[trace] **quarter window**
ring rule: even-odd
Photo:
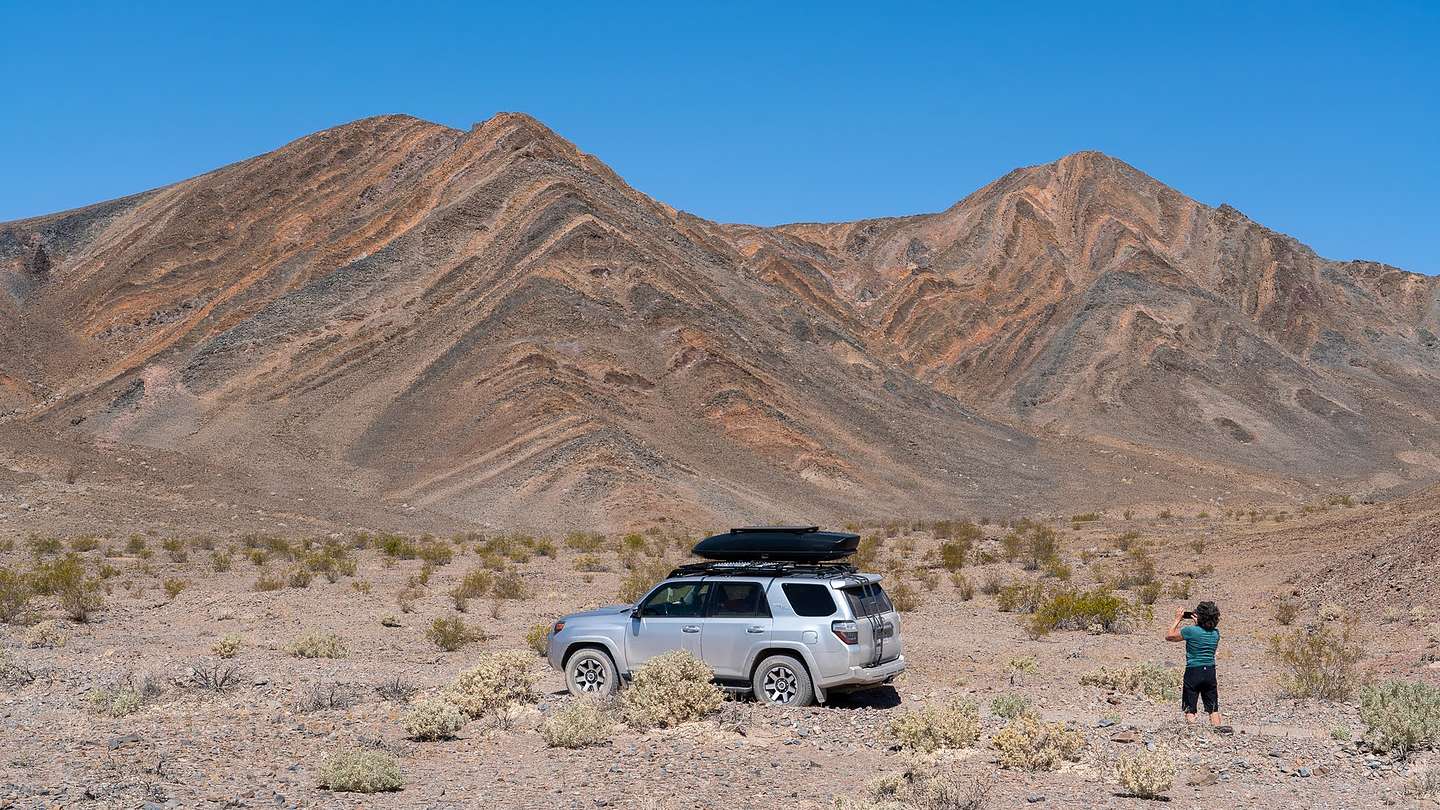
[[[800,583],[785,583],[782,588],[794,612],[799,616],[814,617],[830,616],[836,613],[836,606],[829,587],[824,585]]]

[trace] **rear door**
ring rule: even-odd
[[[703,658],[719,678],[738,679],[750,677],[746,665],[752,651],[770,640],[773,621],[763,586],[759,581],[737,580],[710,580],[711,589],[702,643]]]
[[[701,636],[705,610],[710,588],[709,583],[699,580],[676,580],[663,583],[643,599],[630,621],[629,631],[626,635],[626,656],[631,672],[657,655],[675,649],[684,649],[699,657],[703,654]]]
[[[900,628],[900,617],[878,581],[862,585],[851,585],[841,590],[858,625],[861,657],[864,666],[874,666],[897,658],[902,652]]]

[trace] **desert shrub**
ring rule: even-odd
[[[343,639],[333,632],[317,631],[312,631],[302,635],[291,642],[288,650],[292,656],[302,658],[313,658],[340,659],[348,656],[348,649]]]
[[[896,611],[904,613],[916,611],[921,604],[918,591],[906,581],[898,581],[887,592]]]
[[[338,792],[374,793],[400,790],[405,784],[404,776],[395,758],[381,751],[368,749],[351,749],[333,753],[323,761],[319,770],[320,784],[327,789]]]
[[[548,622],[540,622],[532,625],[527,631],[525,638],[527,645],[542,657],[548,655],[549,632],[552,624]]]
[[[1360,691],[1360,718],[1367,726],[1366,739],[1374,750],[1407,756],[1413,751],[1440,748],[1440,688],[1418,682],[1391,681],[1377,685],[1368,685]]]
[[[1053,591],[1038,604],[1028,622],[1031,632],[1039,636],[1053,629],[1089,629],[1097,626],[1104,632],[1125,632],[1130,628],[1135,612],[1129,601],[1102,586],[1087,591],[1063,590]]]
[[[1274,615],[1276,622],[1283,626],[1290,626],[1298,616],[1299,610],[1299,606],[1294,602],[1287,598],[1281,598],[1276,600],[1274,607]]]
[[[999,762],[1002,767],[1034,771],[1055,769],[1064,760],[1076,761],[1085,745],[1083,734],[1077,730],[1067,728],[1063,723],[1043,721],[1031,713],[1024,713],[1012,720],[992,738],[992,744],[999,755]]]
[[[426,592],[424,588],[412,578],[396,593],[396,601],[402,613],[415,613],[415,601],[423,597]]]
[[[968,578],[958,572],[956,572],[951,575],[952,586],[955,588],[956,594],[961,601],[969,601],[973,599],[975,595],[975,587]]]
[[[933,592],[939,586],[939,576],[934,571],[926,570],[916,572],[916,580],[925,591]]]
[[[1006,665],[1006,670],[1011,673],[1029,675],[1036,674],[1039,670],[1038,661],[1032,656],[1024,656],[1010,659]]]
[[[462,729],[469,719],[460,709],[453,704],[441,699],[421,699],[412,704],[404,716],[403,724],[408,736],[412,739],[423,741],[431,741],[452,739]]]
[[[425,634],[426,638],[443,650],[451,652],[458,650],[477,639],[477,633],[466,626],[460,616],[452,617],[436,617]]]
[[[1167,589],[1167,595],[1173,599],[1182,600],[1188,600],[1191,596],[1191,579],[1178,579],[1171,582]]]
[[[981,593],[992,596],[997,596],[997,605],[998,603],[998,596],[1003,589],[1003,584],[998,575],[991,573],[986,576],[982,581],[980,588]]]
[[[95,713],[115,718],[125,717],[140,710],[142,702],[140,694],[135,690],[125,686],[94,689],[89,696],[90,707]]]
[[[494,577],[489,571],[477,568],[468,572],[457,586],[449,592],[458,611],[465,612],[469,599],[482,597],[489,591],[493,583]]]
[[[259,592],[267,592],[279,590],[284,587],[284,581],[268,572],[262,571],[261,575],[257,578],[254,589]]]
[[[857,549],[852,558],[853,563],[860,571],[873,571],[878,562],[882,542],[879,536],[871,534],[863,537],[857,545]]]
[[[475,718],[500,709],[511,703],[528,703],[536,699],[535,685],[538,679],[531,667],[533,658],[530,653],[514,650],[492,652],[482,657],[476,666],[462,673],[444,691],[442,697],[457,706],[469,716]]]
[[[617,599],[622,603],[633,604],[639,601],[651,588],[654,584],[664,578],[669,572],[671,567],[666,563],[660,560],[650,560],[638,565],[621,580],[617,595]]]
[[[62,542],[59,538],[37,535],[32,535],[27,539],[27,543],[33,555],[37,556],[52,555],[57,554],[62,550],[63,546]]]
[[[1118,782],[1129,794],[1144,799],[1159,799],[1173,784],[1177,769],[1173,756],[1167,747],[1158,744],[1153,750],[1142,748],[1133,754],[1120,756],[1115,763],[1115,771]]]
[[[941,767],[931,760],[917,757],[910,760],[903,772],[879,777],[868,786],[868,799],[860,800],[837,797],[834,804],[835,810],[981,810],[985,805],[988,795],[994,784],[993,779],[982,776],[965,779],[952,769]]]
[[[376,541],[376,547],[385,555],[392,558],[408,560],[416,558],[416,547],[408,538],[401,535],[387,533],[379,536]]]
[[[530,597],[529,590],[517,569],[508,568],[495,578],[492,593],[495,599],[506,600],[524,600]]]
[[[188,582],[185,580],[174,578],[164,580],[163,587],[168,597],[173,600],[188,587]]]
[[[724,699],[724,694],[713,682],[713,671],[689,651],[673,650],[654,657],[636,671],[630,685],[621,695],[622,712],[627,723],[638,728],[669,727],[700,719],[718,710]]]
[[[939,557],[941,566],[950,571],[958,571],[964,567],[971,548],[971,540],[949,540],[941,543],[939,550]]]
[[[432,540],[421,544],[416,550],[416,557],[433,566],[442,566],[450,564],[453,560],[454,552],[450,546]]]
[[[583,554],[576,558],[573,563],[574,570],[585,572],[603,572],[609,570],[609,566],[599,556],[591,554]]]
[[[244,671],[234,665],[201,660],[192,663],[188,668],[190,684],[197,688],[209,691],[222,692],[238,686],[245,675]]]
[[[582,698],[574,701],[550,713],[540,726],[540,733],[548,746],[573,749],[604,744],[610,739],[615,723],[609,707],[600,701]]]
[[[1038,570],[1048,561],[1058,556],[1059,548],[1059,538],[1053,529],[1046,525],[1023,519],[1017,526],[1002,542],[1006,551],[1007,559],[1013,560],[1018,557],[1023,559],[1025,570]]]
[[[9,624],[17,624],[26,622],[30,615],[30,602],[34,595],[34,590],[30,581],[23,573],[0,567],[0,623]]]
[[[1155,663],[1146,662],[1137,665],[1117,668],[1102,667],[1098,670],[1083,674],[1079,681],[1081,685],[1098,687],[1117,692],[1142,695],[1158,702],[1173,700],[1179,693],[1183,674],[1178,670]]]
[[[1058,557],[1052,557],[1043,564],[1043,570],[1045,575],[1063,581],[1069,581],[1072,577],[1073,573],[1072,568]]]
[[[1365,646],[1352,624],[1345,623],[1337,625],[1328,624],[1296,629],[1269,638],[1269,655],[1285,670],[1279,681],[1282,692],[1292,697],[1334,700],[1348,700],[1360,683],[1362,675],[1358,664],[1367,656]]]
[[[233,566],[233,558],[229,553],[214,551],[211,555],[211,565],[213,570],[217,573],[224,573],[230,571]]]
[[[1015,612],[1023,614],[1033,613],[1043,600],[1044,596],[1044,586],[1039,582],[1021,580],[999,587],[997,594],[996,607],[1003,612]]]
[[[973,702],[953,699],[945,703],[928,705],[917,710],[900,713],[891,720],[889,730],[902,747],[928,753],[943,749],[967,748],[973,745],[979,736],[980,726],[978,709]]]
[[[102,607],[101,582],[97,577],[87,577],[83,560],[71,553],[65,558],[45,567],[43,571],[36,570],[39,581],[38,589],[46,593],[53,594],[58,600],[62,609],[71,620],[77,622],[87,622],[91,613]]]
[[[565,537],[565,545],[570,548],[583,553],[593,553],[602,550],[605,545],[605,538],[603,534],[586,532],[573,532]]]
[[[390,702],[403,703],[407,702],[419,690],[415,685],[401,676],[397,675],[386,678],[375,686],[376,693],[383,699]]]
[[[1010,720],[1031,710],[1031,702],[1029,698],[1023,695],[1012,693],[1008,693],[994,698],[991,703],[991,713],[995,716]]]
[[[231,633],[225,635],[218,639],[212,647],[212,653],[222,659],[233,659],[238,655],[243,643],[242,637],[239,634]]]
[[[36,678],[35,672],[21,662],[14,659],[8,648],[0,645],[0,686],[23,686],[33,682]]]
[[[1415,774],[1407,784],[1405,790],[1407,794],[1417,798],[1440,798],[1440,767],[1429,767]]]
[[[69,641],[69,635],[61,624],[54,620],[44,620],[30,627],[26,633],[25,640],[27,646],[34,648],[55,648],[62,647]]]
[[[1136,598],[1139,603],[1143,605],[1153,605],[1158,599],[1162,591],[1162,583],[1156,579],[1140,585],[1136,589]]]
[[[144,537],[138,534],[132,534],[127,540],[125,549],[128,554],[137,555],[146,550],[147,546],[147,542]]]
[[[188,553],[185,549],[183,541],[178,538],[166,538],[162,543],[162,548],[165,550],[172,561],[179,563],[187,561],[188,557]]]

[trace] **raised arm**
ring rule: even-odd
[[[1165,640],[1173,642],[1178,642],[1182,640],[1182,636],[1180,630],[1184,614],[1184,608],[1176,608],[1174,621],[1166,633]]]

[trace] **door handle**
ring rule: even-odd
[[[699,633],[701,629],[698,625],[691,625],[682,627],[682,632],[687,633]]]
[[[764,628],[761,626],[751,626],[747,628],[746,632],[750,634],[760,634],[764,632]]]

